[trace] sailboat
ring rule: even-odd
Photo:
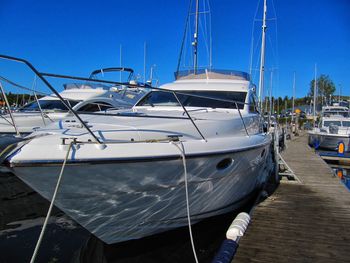
[[[257,109],[255,89],[247,73],[229,70],[198,69],[194,63],[194,69],[177,72],[175,81],[153,89],[130,110],[113,110],[105,114],[97,113],[84,116],[84,126],[76,116],[65,119],[50,127],[35,131],[29,139],[19,144],[5,159],[5,164],[17,176],[46,199],[52,201],[52,193],[60,180],[59,191],[55,200],[55,205],[101,240],[109,244],[143,237],[189,224],[189,217],[192,224],[206,218],[228,212],[239,207],[248,200],[263,183],[271,170],[271,158],[270,154],[271,135],[263,131],[263,122]]]

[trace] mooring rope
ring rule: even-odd
[[[51,202],[43,226],[39,237],[34,251],[31,259],[30,263],[34,263],[39,249],[45,232],[46,228],[54,203],[60,184],[61,180],[66,164],[70,152],[72,147],[73,142],[72,141],[69,145],[64,161],[62,165],[61,169],[56,185]]]
[[[186,201],[187,216],[189,232],[192,249],[195,260],[196,263],[198,263],[198,260],[196,251],[193,238],[192,231],[191,221],[190,214],[189,200],[188,187],[188,178],[187,173],[186,160],[184,146],[182,142],[181,141],[177,142],[171,141],[170,143],[176,147],[179,151],[182,158],[183,165],[184,169],[185,185]],[[180,143],[181,147],[179,145]]]

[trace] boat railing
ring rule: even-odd
[[[192,68],[190,69],[178,71],[174,73],[175,77],[176,80],[189,79],[230,79],[243,80],[250,81],[250,76],[248,73],[240,71],[235,70],[213,69],[204,68],[195,70]]]
[[[123,85],[132,88],[145,88],[173,93],[177,101],[184,111],[184,112],[195,128],[202,139],[206,140],[203,134],[190,115],[188,111],[181,101],[178,97],[178,95],[182,95],[195,97],[214,100],[225,102],[233,103],[238,111],[241,120],[247,136],[249,136],[249,134],[242,115],[239,105],[249,105],[249,103],[238,101],[225,99],[199,95],[195,94],[191,94],[184,92],[172,90],[156,87],[152,87],[151,85],[147,84],[121,82],[108,80],[102,80],[93,78],[89,78],[73,76],[58,74],[39,72],[31,63],[26,60],[20,58],[12,57],[5,55],[0,55],[0,59],[8,60],[23,63],[34,73],[36,77],[42,81],[49,89],[77,119],[81,124],[88,132],[94,139],[98,144],[104,144],[93,132],[89,127],[86,122],[81,119],[80,114],[83,112],[78,112],[74,110],[72,106],[59,94],[53,86],[46,78],[47,77],[78,80],[90,82],[97,82],[107,84],[119,85]],[[12,81],[0,75],[0,80],[2,80],[18,87],[23,88],[28,91],[28,90],[33,91],[32,89],[19,85]],[[168,116],[163,116],[163,118],[172,118],[174,117]],[[16,125],[13,118],[12,119],[14,127]],[[107,111],[104,115],[110,115]],[[2,96],[6,97],[5,91]],[[19,131],[15,128],[17,133]],[[140,117],[135,115],[131,116]],[[83,114],[87,114],[85,111]]]
[[[5,55],[0,55],[0,58],[7,60],[23,63],[30,68],[30,70],[34,72],[34,73],[51,91],[52,92],[58,97],[68,110],[72,112],[86,130],[87,130],[97,143],[102,144],[102,143],[97,137],[91,130],[88,126],[81,118],[73,109],[69,104],[69,103],[65,102],[63,98],[61,96],[47,80],[44,76],[45,76],[45,73],[40,73],[32,64],[27,61],[23,59],[9,56]],[[16,125],[13,119],[13,123],[15,127]],[[17,133],[18,133],[17,127],[16,129]]]

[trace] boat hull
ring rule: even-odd
[[[186,225],[187,219],[184,169],[180,155],[178,158],[171,158],[164,160],[141,160],[129,162],[125,160],[121,161],[116,160],[105,163],[86,162],[67,164],[56,200],[54,204],[104,242],[109,244],[143,237]],[[192,156],[186,159],[186,165],[188,173],[188,185],[190,209],[192,223],[208,217],[224,213],[237,208],[266,178],[271,169],[268,164],[270,144],[264,144],[253,148],[235,152],[203,156]],[[15,174],[26,183],[45,198],[50,201],[62,166],[49,164],[18,167],[13,167]]]
[[[310,132],[308,136],[308,141],[309,145],[313,147],[331,150],[336,151],[338,150],[338,143],[343,142],[345,146],[345,151],[348,152],[350,151],[350,139],[349,135],[332,134],[320,133],[312,133]]]

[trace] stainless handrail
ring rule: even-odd
[[[182,107],[187,116],[190,120],[196,129],[198,133],[199,133],[202,138],[202,139],[206,141],[205,137],[203,135],[195,123],[192,118],[189,114],[185,107],[181,102],[176,94],[176,93],[174,90],[173,93],[175,97],[178,102]]]
[[[243,118],[240,110],[237,106],[237,102],[236,104],[236,108],[237,108],[241,119],[246,132],[247,136],[249,136],[248,130],[247,129]]]
[[[36,85],[36,75],[34,78],[32,87],[33,91],[34,97],[38,105],[40,112],[41,116],[44,126],[46,126],[45,118],[43,112],[39,101],[35,91],[34,88]]]
[[[62,97],[44,77],[40,72],[36,70],[36,69],[32,64],[27,61],[23,59],[8,56],[4,55],[0,55],[0,58],[7,59],[7,60],[20,62],[25,64],[37,75],[52,92],[58,97],[65,106],[66,108],[70,110],[79,121],[96,141],[97,143],[102,144],[102,143],[97,137],[90,129],[87,125],[80,117],[72,108],[68,103],[66,103]]]
[[[20,136],[20,133],[16,124],[13,116],[11,110],[6,94],[0,81],[0,88],[6,104],[7,105],[11,120],[12,120],[12,124],[14,127],[15,131],[18,136]]]

